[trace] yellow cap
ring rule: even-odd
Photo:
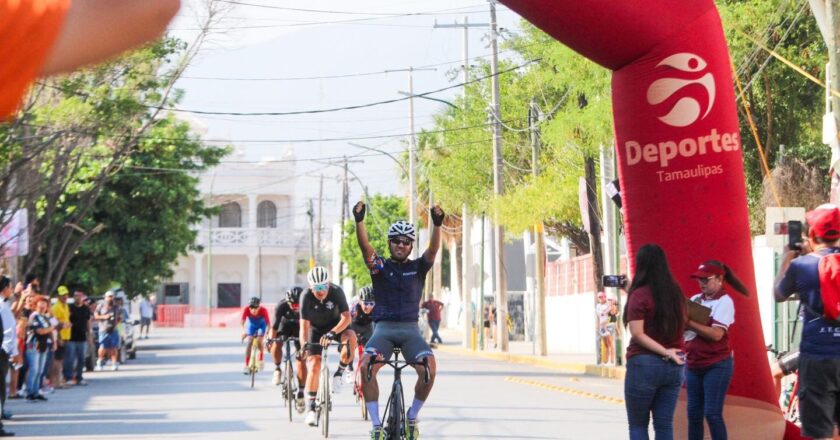
[[[65,286],[62,285],[58,287],[57,292],[59,296],[65,296],[69,294],[69,289]]]

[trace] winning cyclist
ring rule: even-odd
[[[249,301],[249,305],[243,309],[241,320],[242,332],[242,340],[246,340],[246,346],[244,374],[250,374],[249,367],[251,352],[251,346],[254,337],[258,338],[259,356],[259,369],[263,370],[264,346],[264,337],[270,322],[269,314],[266,308],[262,306],[260,298],[256,297],[252,297]]]
[[[300,306],[299,302],[302,291],[301,287],[296,286],[286,291],[286,298],[280,301],[275,309],[274,323],[269,333],[271,339],[297,337],[300,333]],[[296,365],[298,381],[298,389],[296,401],[296,409],[300,414],[304,411],[304,397],[303,392],[306,375],[306,370],[303,366],[302,356],[300,352],[300,341],[294,341],[298,354],[296,361]],[[283,380],[281,366],[283,358],[283,342],[278,342],[270,344],[270,351],[276,366],[273,376],[274,385],[280,385]]]
[[[322,346],[335,340],[345,344],[342,348],[339,364],[333,378],[333,392],[337,392],[341,385],[342,376],[348,365],[352,362],[356,346],[356,334],[347,327],[352,322],[346,297],[342,289],[338,286],[329,282],[328,272],[324,267],[316,266],[309,271],[307,277],[310,287],[302,294],[300,310],[301,319],[300,332],[300,339],[308,343],[306,351],[308,372],[306,387],[309,399],[309,410],[306,416],[306,423],[311,426],[316,426],[315,402],[319,385],[319,376]]]
[[[357,302],[352,308],[351,313],[352,321],[350,328],[356,333],[359,345],[365,345],[370,338],[373,332],[373,325],[372,314],[375,304],[373,289],[370,285],[360,288],[359,294],[359,298]]]
[[[363,371],[367,371],[370,358],[389,359],[395,346],[400,346],[407,361],[419,362],[428,359],[430,381],[423,383],[423,366],[414,366],[418,373],[414,399],[406,416],[407,420],[406,439],[413,440],[419,439],[418,414],[433,386],[436,369],[435,358],[429,346],[420,334],[418,326],[419,308],[426,275],[432,267],[441,242],[440,228],[445,215],[442,209],[436,206],[429,213],[434,225],[429,246],[420,258],[413,260],[409,258],[416,236],[414,225],[401,220],[391,225],[388,231],[390,258],[386,260],[378,255],[371,245],[363,222],[366,208],[365,203],[360,201],[354,206],[353,213],[356,223],[357,239],[364,258],[370,270],[377,305],[372,317],[376,324],[373,334],[367,345],[360,367]],[[373,367],[371,380],[367,380],[367,374],[362,374],[364,397],[373,426],[371,440],[382,440],[386,435],[381,423],[378,404],[379,390],[376,375],[382,364],[377,364]]]

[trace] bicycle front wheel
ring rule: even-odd
[[[331,405],[331,396],[329,370],[325,368],[321,378],[321,388],[323,395],[322,403],[323,407],[321,413],[322,421],[321,419],[322,434],[324,438],[328,438],[329,434],[329,416]]]
[[[394,384],[390,401],[388,429],[387,430],[389,440],[392,439],[396,440],[405,438],[404,419],[405,416],[403,406],[403,394],[401,384],[398,382]]]
[[[293,408],[295,405],[295,397],[293,389],[293,384],[292,380],[294,379],[293,370],[290,361],[285,361],[285,383],[284,390],[285,398],[288,409],[288,415],[290,423],[293,419]]]

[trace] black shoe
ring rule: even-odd
[[[47,401],[48,399],[44,396],[39,394],[34,396],[34,399],[42,401]]]
[[[36,397],[32,395],[28,395],[24,398],[29,401],[33,401],[37,399],[34,398]]]
[[[15,433],[7,431],[3,430],[5,429],[0,428],[0,437],[6,437],[15,436]]]
[[[2,411],[2,419],[4,420],[8,420],[12,419],[13,415],[10,411]],[[0,429],[2,429],[1,427]]]

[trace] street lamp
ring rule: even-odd
[[[395,157],[392,153],[372,147],[362,145],[352,142],[348,142],[349,145],[366,150],[376,152],[383,154],[389,158],[397,164],[402,169],[404,173],[408,174],[408,171],[403,163]]]

